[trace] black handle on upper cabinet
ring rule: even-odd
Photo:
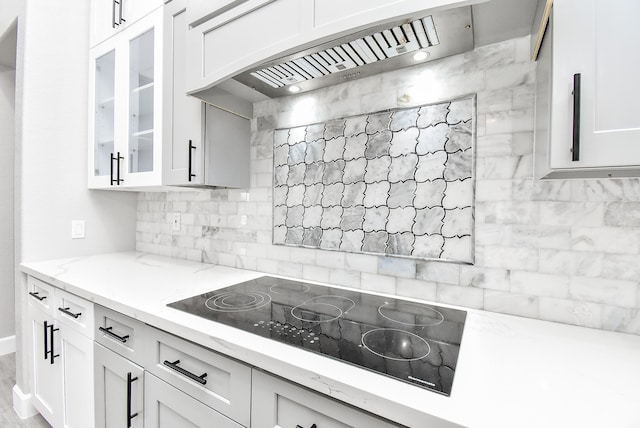
[[[112,0],[112,28],[115,28],[118,24],[117,22],[116,24],[115,14],[115,10],[117,1],[116,0]]]
[[[317,428],[317,425],[316,424],[312,424],[310,428]],[[296,425],[296,428],[305,428],[300,425]]]
[[[121,159],[124,160],[124,156],[123,158],[120,154],[120,152],[117,152],[117,162],[116,181],[117,185],[121,185],[119,184],[125,180],[123,179],[121,179],[120,176],[120,161]]]
[[[576,73],[573,77],[573,130],[572,153],[572,161],[579,161],[580,147],[580,115],[581,93],[581,73]]]
[[[99,330],[104,333],[117,340],[125,344],[129,337],[129,335],[121,336],[118,335],[112,332],[112,327],[105,328],[103,327],[99,327]]]
[[[197,175],[192,173],[192,150],[194,150],[197,148],[193,145],[192,140],[189,140],[188,164],[188,181],[191,182],[193,177],[197,177],[195,176]]]
[[[49,352],[50,360],[50,364],[53,365],[54,363],[54,359],[59,356],[59,354],[55,354],[54,347],[54,333],[55,331],[59,331],[60,330],[56,328],[55,329],[53,324],[49,325],[50,330],[50,334],[49,338],[50,342],[50,348]]]
[[[74,318],[76,319],[81,315],[80,311],[79,313],[74,313],[68,310],[71,308],[67,307],[64,308],[60,307],[59,307],[58,310],[69,316]]]
[[[43,333],[44,343],[44,360],[47,360],[50,351],[48,349],[48,331],[49,327],[47,321],[44,321],[43,325],[44,335]]]
[[[165,360],[163,364],[168,367],[189,378],[203,385],[206,385],[207,381],[203,378],[207,377],[207,373],[201,374],[203,375],[198,376],[178,366],[181,360],[177,360],[172,362]]]
[[[113,165],[115,160],[116,160],[113,153],[111,153],[110,156],[111,156],[110,167],[110,184],[113,185],[115,181],[114,178],[114,169]]]
[[[121,0],[118,2],[119,6],[119,24],[121,24],[126,21],[123,17],[122,13],[123,15],[124,0]]]
[[[132,373],[128,371],[127,376],[127,416],[127,428],[131,428],[131,420],[137,416],[138,416],[138,412],[132,415],[131,412],[132,402],[131,404],[132,396],[132,383],[138,379],[138,377],[132,377]]]
[[[39,296],[39,292],[29,292],[28,294],[40,301],[41,301],[45,300],[47,296]]]

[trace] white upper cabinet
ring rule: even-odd
[[[157,148],[162,136],[162,118],[163,92],[157,82],[162,81],[163,63],[163,52],[158,38],[162,39],[163,21],[162,8],[152,13],[90,51],[90,63],[92,67],[90,78],[90,86],[93,90],[90,97],[91,112],[89,125],[91,146],[89,153],[89,188],[104,188],[114,186],[144,186],[159,182],[161,154]]]
[[[166,186],[248,186],[248,172],[251,105],[246,106],[242,111],[244,117],[234,116],[234,120],[218,122],[214,134],[226,137],[209,144],[211,131],[205,133],[206,117],[204,103],[186,94],[186,74],[188,67],[186,56],[187,30],[186,0],[172,0],[90,50],[90,95],[88,177],[89,188],[133,190]],[[219,104],[232,111],[238,110],[223,96],[218,96]]]
[[[640,84],[640,57],[636,45],[640,37],[640,30],[635,21],[640,14],[640,1],[564,0],[554,2],[548,27],[542,43],[538,61],[536,120],[536,177],[541,178],[574,178],[636,176],[640,175]]]
[[[107,39],[138,20],[158,7],[162,5],[163,0],[92,0],[91,5],[90,46],[93,47]]]

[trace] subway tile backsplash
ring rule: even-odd
[[[136,249],[140,251],[254,270],[508,314],[636,334],[640,334],[640,179],[613,179],[538,181],[532,179],[535,67],[528,59],[529,37],[483,47],[471,52],[295,96],[255,103],[251,145],[251,188],[139,193]],[[273,177],[274,129],[292,128],[385,110],[440,103],[476,94],[474,265],[277,245],[273,245]],[[182,230],[171,231],[170,212],[181,212]]]

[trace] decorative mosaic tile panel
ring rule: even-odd
[[[428,259],[441,259],[473,263],[474,198],[473,181],[474,97],[439,104],[386,111],[293,128],[276,130],[274,134],[274,190],[273,243],[351,252],[374,253]]]

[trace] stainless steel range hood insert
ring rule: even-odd
[[[331,41],[305,51],[295,53],[258,66],[233,78],[238,81],[270,97],[278,97],[292,94],[290,88],[306,91],[337,84],[349,79],[359,78],[416,64],[468,51],[473,49],[473,38],[471,6],[449,10],[439,11],[427,16],[406,19],[402,21],[372,28]],[[416,52],[424,52],[423,59],[413,59]]]

